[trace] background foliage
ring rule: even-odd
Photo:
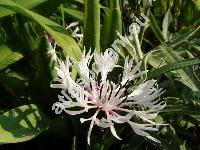
[[[32,147],[37,149],[56,148],[63,146],[67,149],[110,149],[112,148],[125,150],[132,149],[200,149],[200,71],[199,67],[200,59],[200,0],[157,0],[153,3],[153,7],[148,7],[137,3],[137,0],[132,0],[126,5],[120,0],[28,0],[0,0],[0,114],[0,149],[25,149]],[[87,124],[81,125],[79,121],[79,116],[72,118],[65,114],[59,115],[55,115],[51,108],[52,104],[57,100],[57,95],[60,91],[54,90],[49,87],[51,81],[56,77],[54,67],[56,64],[51,61],[51,56],[48,52],[45,34],[51,35],[59,44],[64,50],[57,49],[58,56],[64,54],[79,60],[84,46],[89,50],[90,47],[100,52],[102,52],[112,44],[117,37],[116,30],[123,34],[129,35],[128,30],[129,25],[136,20],[129,15],[133,12],[138,18],[142,12],[149,18],[150,22],[141,28],[139,36],[142,52],[143,50],[142,58],[144,65],[150,72],[147,77],[149,79],[156,78],[161,86],[166,90],[163,100],[167,101],[167,106],[160,114],[156,121],[165,121],[171,125],[161,128],[159,133],[154,135],[157,138],[162,141],[161,145],[156,144],[141,137],[134,134],[129,127],[125,126],[118,131],[124,139],[123,141],[117,141],[108,130],[103,131],[98,128],[94,130],[96,136],[92,136],[92,144],[89,148],[86,141]],[[81,27],[81,31],[84,35],[83,41],[78,41],[72,37],[69,31],[64,28],[74,21],[79,21]],[[125,49],[121,48],[120,55],[122,61],[126,55],[135,56],[131,48]],[[134,39],[130,41],[134,46],[136,41]]]

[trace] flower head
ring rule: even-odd
[[[61,102],[54,105],[63,109],[67,114],[74,115],[85,113],[92,109],[93,115],[87,119],[83,118],[80,119],[81,123],[88,121],[90,121],[90,125],[88,133],[88,144],[90,144],[90,137],[94,124],[102,128],[110,128],[111,133],[118,139],[121,140],[121,139],[117,134],[115,129],[114,124],[119,124],[126,123],[130,125],[130,126],[136,134],[146,137],[156,142],[160,142],[145,131],[158,131],[157,127],[164,124],[157,124],[152,120],[158,115],[159,111],[165,107],[165,102],[160,101],[160,96],[163,92],[162,89],[159,89],[157,83],[156,85],[156,80],[145,81],[140,84],[130,92],[131,83],[132,83],[139,77],[148,72],[140,70],[141,62],[134,66],[134,60],[127,57],[124,64],[121,82],[119,85],[111,81],[108,77],[109,72],[112,72],[115,67],[121,67],[117,65],[119,57],[117,53],[113,51],[108,49],[103,54],[99,54],[95,53],[90,56],[90,51],[88,54],[84,54],[82,58],[79,62],[67,58],[65,62],[59,60],[59,67],[56,69],[59,77],[56,81],[60,82],[56,84],[51,84],[51,88],[60,88],[64,90],[63,96],[58,95]],[[71,78],[70,69],[72,65],[76,66],[77,70],[78,70],[82,80],[82,84],[77,83]],[[94,72],[88,68],[93,57],[94,55],[94,63],[97,70]],[[69,99],[67,93],[71,95]],[[140,120],[140,123],[139,123],[135,120]],[[95,73],[95,76],[91,74]]]

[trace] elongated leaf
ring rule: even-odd
[[[11,49],[0,41],[0,70],[1,70],[14,63],[19,60],[23,57],[23,55],[17,52],[12,51]]]
[[[96,49],[99,53],[100,51],[100,7],[99,0],[85,0],[84,7],[84,34],[83,43],[87,50],[89,50],[91,48],[92,50]]]
[[[84,4],[84,0],[74,0],[82,4]]]
[[[156,53],[156,55],[150,57],[149,62],[154,68],[158,69],[158,67],[161,67],[168,64],[175,63],[179,61],[183,61],[184,59],[175,52],[177,51],[175,51],[169,47],[165,46],[167,45],[162,45],[158,47],[160,47],[161,51]],[[182,83],[188,87],[195,92],[198,92],[199,94],[200,85],[198,80],[194,74],[192,68],[183,68],[185,69],[181,69],[171,72],[174,75],[175,79],[176,80]],[[160,65],[162,66],[159,66]]]
[[[33,0],[29,1],[25,0],[17,0],[16,3],[25,8],[29,9],[34,8],[34,7],[39,5],[40,4],[45,2],[46,1],[48,0]],[[10,15],[15,13],[15,12],[9,9],[2,7],[0,7],[0,18],[3,17]]]
[[[195,108],[189,105],[185,105],[181,104],[183,105],[167,105],[166,108],[161,111],[162,112],[171,114],[175,113],[187,115],[199,115],[200,117],[200,112],[199,108]],[[193,109],[190,108],[192,107]]]
[[[200,26],[194,30],[190,32],[185,33],[178,36],[174,39],[170,41],[170,45],[174,48],[175,48],[179,46],[183,43],[187,41],[193,39],[191,38],[198,37],[200,34]]]
[[[169,8],[164,18],[162,26],[163,26],[163,30],[162,33],[165,40],[167,41],[169,32],[168,31],[169,26],[172,21],[172,17],[170,9]]]
[[[155,18],[151,12],[149,14],[150,26],[152,30],[157,38],[161,43],[165,41],[165,40],[159,27],[158,26],[158,25]]]
[[[65,0],[47,0],[46,2],[38,6],[35,10],[38,10],[36,11],[40,13],[39,14],[44,16],[46,17],[50,17],[52,14],[53,16],[53,14],[64,1]]]
[[[190,45],[190,46],[194,48],[194,53],[197,53],[195,54],[200,55],[200,39],[195,39],[191,41],[186,42]]]
[[[52,36],[59,44],[64,50],[64,53],[67,55],[76,59],[80,59],[81,55],[81,52],[79,47],[75,41],[74,39],[67,35],[66,31],[63,27],[52,21],[42,16],[24,8],[10,0],[3,1],[5,0],[0,0],[0,5],[17,12],[18,13],[32,19],[42,26],[48,33],[52,35]]]
[[[79,22],[83,22],[84,18],[83,20],[83,12],[75,9],[73,8],[65,8],[63,9],[65,13],[71,16],[75,19],[81,21]]]
[[[110,10],[109,8],[108,13],[105,14],[105,21],[101,29],[101,46],[103,50],[104,50],[112,45],[114,41],[117,37],[117,35],[116,31],[120,32],[121,34],[122,30],[122,22],[120,6],[120,1],[118,0],[111,0],[110,3]]]
[[[11,110],[4,113],[0,118],[0,144],[15,143],[26,141],[32,139],[38,135],[44,130],[47,129],[49,122],[48,118],[42,114],[42,112],[38,109],[36,105],[31,104],[29,105],[25,105]]]
[[[198,58],[193,58],[191,59],[185,60],[173,63],[171,63],[162,67],[157,69],[155,75],[156,76],[158,76],[164,73],[165,73],[176,70],[191,66],[195,65],[200,64],[200,59]]]

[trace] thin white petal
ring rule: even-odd
[[[111,125],[110,128],[111,132],[117,139],[122,140],[119,136],[118,136],[114,127],[114,125]]]
[[[98,116],[99,110],[97,110],[93,116],[92,119],[88,132],[88,138],[87,136],[88,145],[90,145],[90,138],[91,134],[94,124],[94,123],[96,119],[97,114]]]
[[[76,111],[72,111],[64,109],[64,111],[68,114],[72,115],[76,115],[81,114],[85,112],[85,110]]]

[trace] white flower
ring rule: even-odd
[[[89,70],[90,60],[92,59],[93,55],[90,55],[90,52],[86,55],[78,62],[73,59],[71,64],[69,57],[65,62],[59,60],[59,67],[56,69],[59,77],[56,81],[60,83],[51,84],[51,87],[56,88],[60,88],[64,90],[63,96],[59,96],[60,102],[61,103],[57,103],[53,106],[53,110],[55,107],[59,107],[67,113],[71,115],[75,115],[80,114],[86,112],[92,108],[94,112],[91,117],[86,119],[82,118],[80,119],[81,123],[88,121],[90,121],[90,125],[88,133],[88,144],[90,144],[90,137],[94,124],[102,128],[110,128],[111,133],[118,139],[121,140],[121,139],[117,134],[115,129],[114,124],[120,124],[125,123],[129,124],[135,133],[150,139],[156,142],[160,142],[150,135],[147,131],[158,131],[158,127],[165,124],[157,124],[152,120],[158,115],[159,111],[165,107],[165,102],[160,102],[160,96],[163,92],[162,89],[159,89],[157,83],[156,85],[156,80],[150,80],[142,83],[129,93],[128,89],[132,89],[134,88],[129,88],[134,80],[139,77],[146,73],[148,71],[140,71],[141,62],[134,66],[133,65],[133,58],[129,61],[128,57],[126,58],[122,75],[121,84],[116,84],[109,79],[107,75],[116,67],[120,67],[117,65],[118,61],[118,54],[113,51],[107,50],[102,54],[94,53],[94,58],[94,62],[98,70],[96,76],[91,76]],[[82,79],[84,78],[83,82],[83,86],[81,86],[74,81],[71,77],[70,72],[70,68],[73,64],[76,66]],[[71,95],[72,99],[67,98],[67,93]],[[144,123],[137,123],[136,120],[142,121]]]
[[[80,28],[78,26],[79,22],[72,22],[74,23],[70,23],[69,26],[66,27],[66,29],[70,29],[74,27],[75,27],[75,30],[71,30],[71,36],[75,38],[79,41],[82,41],[83,37],[83,34],[77,32],[81,31],[80,30]]]

